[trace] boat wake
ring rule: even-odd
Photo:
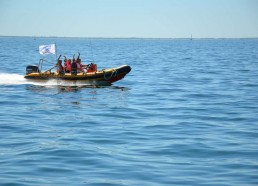
[[[6,73],[0,73],[0,85],[14,85],[25,84],[27,83],[26,80],[23,75],[16,74]]]
[[[0,73],[0,86],[3,85],[21,85],[26,84],[30,85],[47,86],[91,86],[95,85],[94,82],[76,81],[55,80],[31,80],[25,79],[23,75],[18,74],[6,73]]]

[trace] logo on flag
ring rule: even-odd
[[[55,44],[51,44],[49,45],[43,45],[39,46],[39,53],[42,54],[55,54],[56,53],[55,49],[56,51],[55,46]]]

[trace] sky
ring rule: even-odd
[[[258,0],[46,0],[42,1],[36,0],[0,0],[0,36],[47,36],[70,37],[128,37],[151,38],[188,38],[192,36],[195,38],[243,38],[258,37]]]

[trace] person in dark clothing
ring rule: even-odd
[[[57,69],[57,73],[60,74],[64,74],[65,72],[64,71],[64,67],[62,65],[62,60],[60,60],[60,59],[62,55],[61,54],[57,60],[57,64],[56,65]]]
[[[73,55],[73,60],[71,66],[71,74],[76,75],[77,75],[77,65],[76,61],[74,57],[76,55]]]

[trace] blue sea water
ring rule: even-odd
[[[57,38],[9,37],[0,37],[0,154],[0,185],[115,185],[149,185],[222,185],[227,186],[258,185],[258,39],[195,39],[191,40],[169,39],[103,39]],[[97,62],[99,69],[113,67],[125,64],[132,66],[132,70],[124,79],[109,86],[102,87],[90,86],[83,83],[55,81],[41,82],[26,81],[23,77],[27,64],[37,64],[41,57],[38,52],[38,45],[57,43],[57,52],[70,58],[80,50],[83,63]],[[55,55],[44,56],[49,62],[45,64],[44,69],[52,68]]]

